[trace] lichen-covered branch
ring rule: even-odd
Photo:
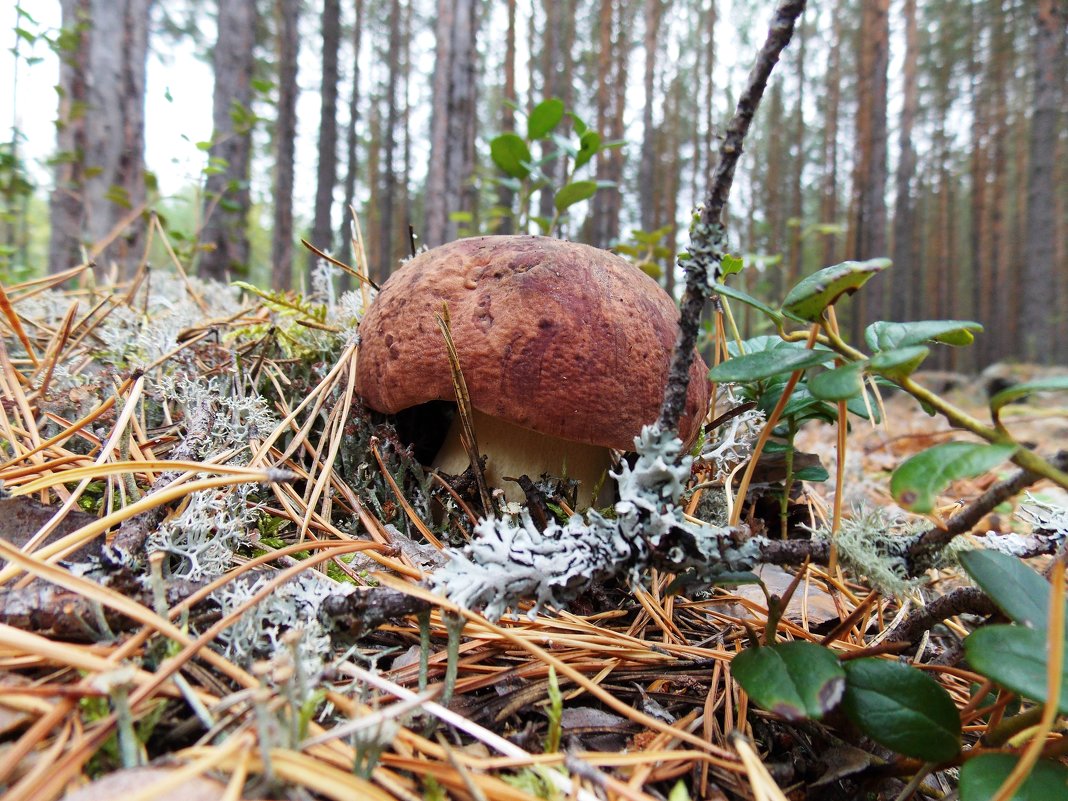
[[[932,558],[944,549],[954,537],[969,531],[986,515],[1003,502],[1015,496],[1042,477],[1031,470],[1023,469],[1003,480],[996,483],[966,507],[947,521],[944,528],[933,527],[915,539],[909,549],[909,558],[916,566],[917,571],[921,571],[930,565]],[[1048,461],[1059,470],[1068,470],[1068,451],[1060,451]]]
[[[482,519],[476,527],[472,541],[464,549],[450,552],[451,560],[431,577],[433,587],[467,609],[482,609],[487,617],[494,620],[528,600],[534,601],[533,615],[544,605],[562,606],[596,584],[619,577],[637,580],[645,570],[654,567],[674,574],[692,570],[699,580],[713,581],[716,575],[751,568],[759,558],[759,541],[749,538],[744,529],[695,525],[686,521],[678,504],[693,462],[673,432],[647,425],[635,442],[638,458],[633,468],[624,462],[616,476],[620,496],[611,519],[591,510],[586,518],[574,514],[564,525],[551,520],[542,532],[525,510],[517,519]]]
[[[749,75],[746,87],[739,99],[735,113],[727,127],[707,198],[699,216],[691,227],[691,240],[685,265],[686,287],[681,303],[680,326],[659,418],[661,430],[675,430],[686,399],[691,364],[702,311],[712,291],[718,268],[726,251],[726,239],[723,218],[737,164],[743,150],[743,143],[760,102],[770,75],[781,53],[792,37],[796,21],[806,6],[805,0],[786,0],[777,7],[767,38]]]

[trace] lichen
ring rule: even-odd
[[[645,427],[635,441],[638,457],[633,467],[624,462],[612,476],[617,481],[620,499],[614,507],[615,517],[609,519],[592,510],[584,517],[575,513],[563,525],[553,520],[540,532],[526,510],[517,517],[484,518],[476,525],[472,541],[461,550],[449,550],[450,561],[432,575],[433,587],[467,609],[483,609],[486,616],[495,620],[524,601],[533,601],[532,616],[546,605],[563,606],[594,584],[619,576],[638,583],[646,569],[655,567],[673,572],[693,571],[699,579],[712,580],[719,573],[749,569],[759,556],[758,545],[736,528],[698,526],[686,520],[678,503],[691,471],[692,457],[682,454],[683,444],[678,438],[654,425]]]

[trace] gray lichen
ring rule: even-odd
[[[467,609],[483,609],[486,616],[494,620],[528,600],[535,602],[530,615],[547,605],[562,606],[593,585],[618,576],[638,583],[644,571],[653,566],[669,572],[693,571],[699,580],[713,580],[717,574],[749,569],[759,557],[759,546],[740,529],[699,526],[685,520],[678,502],[691,472],[692,458],[682,454],[683,444],[678,438],[654,425],[645,427],[635,441],[638,457],[632,469],[625,461],[613,476],[618,483],[620,500],[615,504],[615,518],[607,518],[591,510],[585,518],[575,514],[563,525],[553,521],[541,532],[524,510],[518,517],[480,519],[471,542],[463,549],[449,551],[450,561],[432,576],[433,587]]]

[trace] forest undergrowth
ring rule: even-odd
[[[835,265],[804,278],[774,307],[737,289],[722,219],[735,164],[764,85],[804,3],[785,2],[725,135],[712,192],[693,222],[677,342],[660,414],[614,471],[618,502],[580,515],[568,508],[566,483],[543,482],[532,490],[543,518],[491,501],[489,507],[419,463],[396,418],[368,411],[355,391],[360,320],[374,297],[357,225],[353,267],[323,259],[303,295],[200,282],[176,258],[166,270],[142,267],[127,281],[102,280],[92,266],[0,288],[0,482],[0,783],[7,799],[122,797],[401,799],[952,799],[1056,798],[1067,787],[1064,544],[1068,531],[1065,391],[1068,371],[1019,367],[981,382],[920,371],[933,347],[963,347],[983,332],[973,321],[876,322],[853,344],[839,331],[835,305],[889,265],[884,259]],[[690,452],[675,438],[695,343],[711,355],[714,396],[701,437]],[[754,308],[774,333],[742,340],[731,305]],[[583,557],[533,563],[548,541]],[[714,294],[713,326],[701,330],[701,312]],[[613,563],[600,537],[626,554]]]

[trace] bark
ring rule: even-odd
[[[299,0],[275,0],[278,74],[278,107],[274,138],[274,178],[272,194],[275,203],[272,239],[272,284],[275,289],[286,290],[291,289],[293,277],[293,206],[294,158],[296,127],[296,106],[299,89],[297,79],[299,38],[298,34]]]
[[[1063,117],[1062,92],[1065,76],[1057,73],[1065,26],[1068,21],[1068,3],[1063,0],[1039,0],[1034,9],[1033,72],[1034,89],[1029,149],[1026,228],[1021,293],[1021,311],[1029,322],[1022,332],[1021,355],[1029,361],[1051,364],[1068,362],[1068,347],[1057,348],[1057,292],[1060,281],[1056,271],[1055,164],[1059,126]]]
[[[803,251],[802,235],[804,215],[803,179],[805,166],[805,138],[804,91],[806,84],[806,26],[803,16],[797,24],[797,85],[794,108],[794,120],[792,170],[792,179],[790,213],[787,230],[789,245],[786,263],[786,286],[791,287],[800,279],[802,271]]]
[[[574,0],[542,0],[546,18],[544,30],[542,57],[543,89],[541,100],[558,96],[568,108],[571,96],[570,83],[572,60],[572,30],[574,14]],[[567,166],[564,157],[545,164],[543,169],[553,186],[541,191],[539,198],[539,216],[550,220],[554,213],[554,189],[562,186]],[[541,153],[543,158],[557,151],[554,141],[548,140],[542,144]]]
[[[351,264],[352,254],[352,218],[350,209],[355,208],[355,191],[359,168],[358,147],[358,126],[360,119],[360,65],[363,24],[364,0],[355,0],[355,18],[352,37],[353,52],[352,57],[353,73],[348,110],[348,123],[346,133],[346,172],[344,182],[344,200],[340,233],[340,260],[347,264]]]
[[[643,45],[645,53],[643,84],[644,89],[643,124],[643,134],[639,172],[639,199],[641,214],[641,228],[649,233],[658,227],[653,193],[657,159],[656,134],[653,121],[653,110],[659,99],[654,92],[654,88],[660,24],[665,4],[664,0],[645,0]]]
[[[985,260],[987,271],[979,280],[984,292],[985,302],[980,306],[979,321],[988,327],[989,334],[981,339],[981,362],[990,363],[1000,358],[1003,345],[1003,327],[1007,322],[1006,311],[1009,305],[1004,297],[995,297],[995,287],[1009,287],[1016,284],[1011,274],[1006,223],[1009,203],[1007,157],[1009,126],[1007,102],[1007,85],[1008,67],[1012,54],[1012,45],[1008,26],[1002,12],[1002,0],[993,0],[992,18],[995,30],[990,70],[992,105],[989,117],[991,121],[990,141],[991,183],[989,218],[988,254]]]
[[[597,80],[596,105],[597,129],[603,137],[608,130],[612,114],[611,93],[611,84],[613,76],[612,48],[613,4],[610,0],[600,0],[598,16]],[[588,238],[591,244],[598,247],[604,247],[608,245],[607,227],[608,223],[605,196],[607,190],[600,190],[591,201],[591,221],[592,227]],[[609,152],[602,150],[596,157],[596,178],[600,181],[607,181],[611,172]]]
[[[768,257],[780,256],[780,261],[768,268],[767,278],[770,284],[771,297],[779,298],[783,297],[783,246],[785,169],[788,156],[786,149],[788,145],[786,137],[780,134],[784,124],[782,80],[776,80],[769,86],[767,106],[767,124],[764,142],[766,149],[764,161],[765,165],[763,180],[763,201],[765,221],[765,233],[760,250]]]
[[[463,211],[474,213],[474,207],[468,189],[471,185],[474,165],[475,126],[476,40],[478,25],[478,4],[473,0],[439,0],[437,23],[437,50],[434,78],[434,107],[431,122],[431,157],[428,170],[426,200],[426,242],[433,247],[457,238],[457,222],[449,217],[454,212]]]
[[[395,155],[396,145],[396,133],[399,117],[397,97],[400,45],[400,0],[391,0],[389,16],[388,60],[388,72],[386,92],[387,114],[381,149],[382,174],[381,193],[381,223],[378,234],[380,242],[375,279],[380,285],[392,272],[397,256],[396,247],[398,232],[395,226],[396,184]]]
[[[376,99],[371,105],[369,120],[369,142],[367,172],[367,181],[370,191],[366,213],[366,225],[364,230],[372,233],[365,241],[367,252],[367,266],[369,277],[373,280],[381,281],[378,271],[384,244],[375,233],[381,231],[382,219],[382,182],[381,178],[382,124],[380,102]]]
[[[403,101],[401,110],[402,118],[403,146],[402,158],[403,162],[403,176],[399,183],[401,194],[400,204],[402,231],[408,232],[404,242],[409,250],[403,252],[415,256],[419,235],[416,233],[412,215],[411,196],[411,108],[410,99],[411,67],[410,48],[412,36],[412,3],[407,3],[403,10],[402,53],[401,53],[403,76]]]
[[[856,140],[858,152],[853,178],[853,217],[851,224],[850,258],[865,259],[887,255],[885,190],[887,178],[887,103],[889,19],[889,0],[873,0],[862,4],[861,32],[858,38],[858,106],[856,124]],[[854,338],[858,340],[864,325],[873,320],[884,318],[882,276],[875,276],[855,298],[853,318]]]
[[[253,73],[256,18],[255,0],[235,0],[218,4],[218,35],[213,57],[215,83],[213,95],[213,133],[210,157],[217,170],[207,177],[205,188],[204,224],[200,236],[203,253],[198,266],[199,275],[225,281],[230,274],[247,272],[249,260],[248,216],[250,207],[249,184],[251,141],[253,122],[251,77]]]
[[[507,0],[507,24],[505,53],[503,69],[504,77],[502,112],[502,132],[515,132],[515,119],[514,110],[511,104],[517,102],[515,77],[516,57],[516,21],[517,7],[516,0]],[[514,202],[514,192],[502,183],[498,188],[498,205],[504,210],[511,210]],[[497,234],[514,234],[513,217],[505,212],[500,218]]]
[[[714,144],[715,138],[714,109],[714,94],[715,84],[713,78],[715,63],[715,26],[717,17],[716,8],[716,0],[709,0],[709,5],[703,16],[706,26],[704,35],[705,53],[703,69],[705,82],[705,91],[703,103],[705,118],[704,143],[704,177],[703,188],[706,195],[711,189],[712,176],[716,163]]]
[[[597,106],[599,131],[604,139],[615,140],[624,138],[623,120],[628,68],[632,45],[630,33],[637,4],[626,0],[613,3],[609,0],[602,0],[599,14],[600,38],[601,51],[598,64],[598,89]],[[599,152],[596,176],[598,180],[611,181],[615,186],[599,190],[591,202],[592,231],[591,236],[592,243],[600,247],[607,247],[619,238],[622,201],[620,186],[623,177],[624,155],[620,147]]]
[[[333,227],[332,216],[334,190],[337,179],[337,149],[338,129],[337,122],[338,76],[338,59],[340,43],[340,0],[324,0],[321,18],[322,56],[321,102],[318,151],[317,185],[311,243],[326,253],[333,250]],[[316,265],[317,257],[309,251],[308,264],[309,270]]]
[[[903,12],[905,24],[905,46],[903,100],[899,131],[899,155],[895,181],[895,204],[893,224],[892,256],[894,264],[891,280],[890,319],[897,322],[916,318],[916,279],[920,277],[914,261],[913,246],[914,239],[915,209],[912,193],[912,185],[916,169],[917,157],[912,140],[918,105],[917,63],[919,52],[919,27],[917,21],[916,0],[905,0]]]
[[[50,273],[61,272],[82,261],[80,247],[82,243],[82,196],[84,180],[84,163],[80,156],[86,149],[86,115],[77,110],[87,108],[88,100],[90,0],[61,0],[62,29],[73,34],[60,40],[67,45],[60,53],[59,106],[56,123],[57,128],[55,186],[50,199],[50,216],[51,230],[49,264]]]
[[[837,224],[838,218],[838,127],[841,92],[841,63],[843,0],[837,0],[833,14],[833,32],[826,78],[826,92],[823,135],[821,149],[821,161],[824,167],[821,183],[820,204],[820,222],[827,225]],[[828,233],[823,236],[822,267],[837,263],[839,250],[837,233]]]
[[[52,229],[50,247],[50,271],[59,272],[81,262],[80,247],[97,248],[96,261],[101,270],[114,261],[126,275],[142,255],[145,216],[136,214],[146,203],[144,156],[144,101],[149,19],[152,0],[61,0],[63,29],[72,33],[72,49],[62,55],[57,145],[61,155],[56,171],[56,186],[51,199]]]

